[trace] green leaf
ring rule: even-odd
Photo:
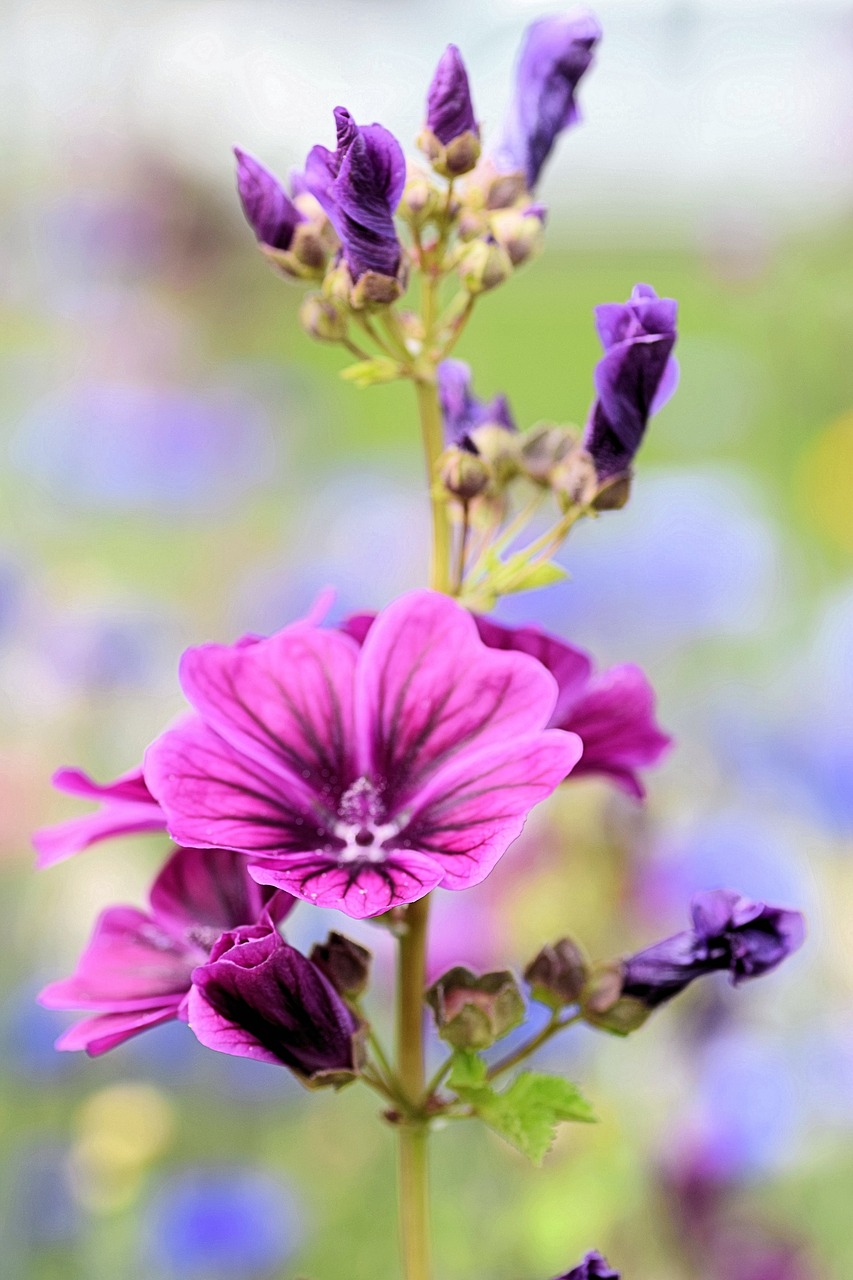
[[[529,561],[527,552],[523,550],[510,556],[492,576],[492,585],[499,594],[509,594],[548,586],[564,580],[568,577],[567,571],[553,561],[536,564]]]
[[[559,1077],[524,1071],[505,1091],[477,1105],[477,1111],[486,1124],[538,1165],[553,1144],[558,1123],[570,1121],[593,1122],[596,1117],[589,1103],[572,1083]]]
[[[399,363],[385,357],[378,357],[358,362],[347,367],[341,371],[341,378],[354,383],[358,388],[365,388],[373,385],[391,382],[400,376],[401,371]]]

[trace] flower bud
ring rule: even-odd
[[[486,422],[470,431],[470,438],[483,462],[487,465],[497,486],[501,489],[519,474],[517,437],[515,432],[498,422]]]
[[[580,1001],[582,1014],[587,1023],[614,1034],[624,1036],[642,1026],[652,1010],[637,998],[622,995],[625,975],[624,966],[619,962],[595,966],[584,987]]]
[[[538,484],[549,485],[555,468],[568,456],[575,447],[577,442],[575,434],[569,427],[546,423],[542,423],[523,433],[519,441],[519,459],[521,468],[526,476]]]
[[[472,294],[483,293],[503,283],[512,274],[513,268],[511,260],[506,250],[501,246],[492,240],[480,240],[472,242],[466,249],[459,262],[459,274],[464,287]]]
[[[588,969],[586,960],[580,948],[571,938],[565,937],[552,945],[544,947],[524,971],[525,980],[530,984],[532,997],[539,1002],[556,1009],[577,1003],[586,980]]]
[[[445,146],[430,130],[425,128],[418,137],[418,145],[427,156],[436,172],[447,178],[454,178],[469,172],[475,168],[481,153],[481,146],[479,138],[474,132],[467,132],[453,139]]]
[[[341,996],[352,999],[362,994],[368,983],[371,959],[371,953],[365,948],[336,932],[331,932],[324,944],[315,944],[310,954],[310,960],[325,976]]]
[[[344,304],[335,298],[325,297],[321,294],[315,293],[307,296],[300,307],[299,318],[303,328],[312,337],[321,341],[338,342],[347,335],[347,318]]]
[[[367,270],[359,278],[352,287],[350,294],[350,302],[353,308],[358,310],[389,305],[398,299],[404,291],[404,285],[397,276],[389,276]]]
[[[456,1049],[485,1049],[520,1024],[524,1015],[524,1001],[514,977],[509,971],[492,972],[479,977],[463,966],[456,966],[441,977],[427,990],[425,999],[433,1010],[440,1036]]]
[[[593,502],[599,486],[594,464],[590,455],[580,445],[575,445],[563,459],[553,469],[549,478],[553,490],[565,507],[578,505],[586,506]]]
[[[477,452],[472,452],[462,447],[452,446],[444,454],[440,472],[442,484],[448,493],[464,502],[468,502],[485,491],[491,482],[491,474],[488,466]]]
[[[500,209],[491,216],[490,225],[493,237],[507,252],[513,265],[518,266],[535,256],[541,251],[544,243],[544,224],[541,206],[531,206],[529,210],[524,211],[514,208]]]
[[[626,472],[601,486],[591,504],[595,510],[599,511],[620,509],[626,505],[630,497],[633,476],[630,472]]]
[[[423,173],[415,172],[408,180],[404,189],[398,213],[413,225],[419,227],[429,220],[435,213],[438,207],[438,192]]]
[[[486,207],[490,210],[497,210],[513,206],[526,191],[525,177],[522,172],[505,173],[499,174],[490,169],[488,175],[484,196]]]
[[[449,45],[439,62],[428,92],[426,125],[419,139],[419,145],[429,158],[436,171],[449,179],[468,172],[474,168],[480,156],[479,130],[474,113],[467,73],[459,50],[453,45]]]

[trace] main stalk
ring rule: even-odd
[[[426,978],[426,947],[429,900],[424,898],[408,906],[406,914],[406,934],[400,939],[397,994],[398,1062],[398,1079],[408,1102],[415,1106],[421,1102],[425,1086],[423,1029],[424,1013],[423,996]],[[427,1120],[419,1118],[404,1118],[399,1125],[399,1208],[404,1280],[430,1280],[429,1210],[428,1191]]]

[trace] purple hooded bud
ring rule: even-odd
[[[234,151],[237,161],[237,189],[245,216],[260,243],[274,249],[286,251],[291,248],[296,228],[305,219],[276,178],[251,155],[235,147]]]
[[[324,944],[315,944],[311,951],[310,960],[323,973],[342,997],[359,997],[367,987],[370,971],[371,953],[364,947],[336,932],[331,932]]]
[[[446,442],[477,454],[478,450],[472,436],[473,431],[485,425],[497,426],[513,434],[517,429],[505,396],[499,395],[489,402],[479,401],[473,393],[470,367],[464,361],[449,359],[441,362],[438,367],[438,389],[443,418]]]
[[[428,93],[427,108],[427,127],[445,147],[467,132],[479,137],[479,130],[474,114],[467,71],[458,48],[452,44],[447,47],[438,64]]]
[[[384,277],[396,277],[400,268],[402,251],[397,237],[393,216],[402,195],[406,177],[405,158],[400,145],[389,131],[377,124],[359,126],[343,107],[335,108],[337,147],[335,153],[322,146],[315,146],[307,157],[305,176],[307,188],[321,204],[340,238],[344,258],[355,283],[368,273]]]
[[[524,972],[525,979],[530,985],[533,998],[556,1009],[574,1004],[579,1000],[588,972],[588,966],[582,951],[571,938],[565,937],[553,944],[543,947]]]
[[[561,132],[578,120],[579,114],[575,99],[578,84],[592,62],[595,47],[601,36],[601,28],[593,15],[584,13],[541,18],[527,29],[521,48],[516,69],[515,92],[501,140],[494,158],[497,169],[505,173],[515,170],[524,172],[528,190],[534,190],[544,164]]]
[[[605,304],[596,308],[596,325],[605,353],[595,370],[596,397],[583,437],[583,446],[592,459],[599,482],[611,482],[627,474],[643,437],[649,417],[666,403],[677,387],[678,367],[671,355],[676,339],[677,304],[673,299],[660,298],[649,285],[637,284],[626,304]]]
[[[360,1064],[359,1023],[320,969],[283,940],[269,919],[256,926],[237,929],[223,935],[212,949],[209,963],[194,969],[187,1011],[189,1024],[201,1043],[220,1052],[289,1067],[306,1085],[343,1085],[358,1072]]]
[[[799,912],[753,902],[727,889],[696,894],[691,903],[692,929],[673,936],[623,961],[621,995],[639,1001],[648,1009],[656,1008],[678,994],[696,978],[715,971],[728,971],[733,985],[768,973],[803,944],[805,933],[804,918]]]
[[[596,1251],[589,1252],[582,1262],[568,1273],[558,1278],[558,1280],[620,1280],[620,1273],[612,1269],[605,1258]]]

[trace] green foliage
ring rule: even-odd
[[[391,382],[401,376],[400,365],[394,360],[384,357],[377,357],[372,359],[360,361],[347,367],[342,370],[340,376],[360,389]]]
[[[594,1122],[596,1118],[591,1106],[574,1084],[560,1077],[531,1071],[522,1072],[503,1092],[496,1091],[488,1081],[486,1064],[479,1055],[471,1051],[460,1051],[455,1054],[448,1084],[485,1124],[535,1163],[539,1165],[554,1141],[558,1124],[564,1122]]]

